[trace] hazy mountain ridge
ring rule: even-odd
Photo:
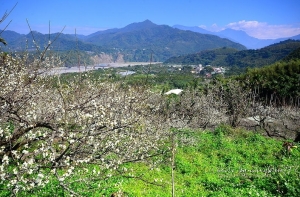
[[[7,42],[7,46],[5,47],[2,46],[4,50],[10,51],[17,50],[34,50],[36,49],[36,45],[42,49],[48,45],[49,39],[52,43],[50,49],[52,49],[56,51],[65,51],[76,50],[78,46],[79,50],[87,51],[94,51],[96,52],[106,50],[99,46],[89,44],[84,42],[81,40],[77,39],[74,35],[67,34],[63,34],[57,35],[60,33],[48,34],[44,34],[34,31],[30,33],[25,35],[23,34],[19,34],[15,32],[8,32],[8,34],[5,30],[2,35],[2,36]],[[34,42],[35,39],[35,44]]]
[[[226,29],[219,32],[212,32],[196,26],[189,27],[189,26],[178,25],[174,25],[173,28],[192,31],[195,32],[216,35],[223,38],[227,38],[235,42],[237,42],[245,46],[249,49],[259,49],[275,43],[289,39],[300,40],[300,35],[292,36],[292,37],[273,39],[260,39],[250,36],[245,32],[240,30]]]
[[[248,47],[268,44],[272,44],[276,41],[280,41],[285,39],[267,40],[262,40],[248,36],[245,32],[228,29],[224,30],[213,35],[207,30],[197,27],[187,27],[178,25],[172,27],[165,25],[157,25],[148,20],[130,24],[122,28],[115,28],[96,32],[87,36],[70,34],[61,34],[58,38],[52,45],[50,49],[56,51],[64,51],[79,50],[94,55],[102,53],[112,56],[114,61],[118,61],[118,57],[122,56],[124,61],[149,61],[151,53],[153,56],[153,61],[164,61],[172,57],[183,56],[189,54],[194,54],[203,51],[216,49],[225,47],[228,48],[234,48],[238,50],[246,50],[244,46],[238,43],[241,39],[245,43],[252,43]],[[34,31],[26,35],[17,33],[12,31],[5,31],[0,35],[8,42],[8,47],[0,46],[4,50],[9,51],[30,49],[28,50],[35,50],[35,46],[33,42],[33,36],[37,44],[42,48],[48,44],[49,38],[53,41],[59,33],[49,34],[44,34]],[[300,39],[299,35],[294,37],[294,39]],[[217,62],[221,63],[220,58]]]

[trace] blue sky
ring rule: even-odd
[[[198,26],[213,31],[219,31],[226,28],[230,28],[244,31],[250,35],[262,39],[294,36],[300,34],[300,0],[0,0],[0,15],[8,11],[18,2],[18,4],[9,17],[0,25],[0,29],[4,28],[11,19],[12,21],[7,29],[22,33],[28,33],[29,29],[26,20],[27,18],[32,29],[44,33],[49,33],[49,20],[51,24],[50,32],[54,33],[59,31],[66,25],[64,33],[74,33],[76,28],[77,33],[87,35],[94,32],[111,28],[121,28],[133,22],[140,22],[148,19],[156,24],[173,25]]]

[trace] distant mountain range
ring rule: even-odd
[[[189,54],[193,54],[198,52],[226,47],[234,49],[239,51],[248,49],[245,46],[252,48],[259,45],[261,46],[270,44],[281,40],[261,40],[248,36],[245,32],[227,29],[221,32],[215,33],[196,27],[176,26],[172,27],[165,25],[157,25],[148,20],[141,22],[133,23],[121,28],[115,28],[96,32],[87,36],[81,35],[61,34],[49,48],[53,51],[65,53],[67,51],[81,51],[86,58],[97,59],[97,63],[109,63],[108,60],[114,62],[128,62],[132,61],[139,62],[145,62],[149,61],[152,55],[154,61],[164,61],[172,57]],[[49,39],[52,41],[57,37],[58,33],[52,34],[44,34],[34,31],[26,35],[11,31],[3,31],[0,37],[4,38],[8,44],[7,46],[0,45],[0,50],[9,51],[23,50],[34,51],[36,47],[33,42],[33,37],[40,49],[48,45]],[[75,52],[70,54],[76,55]]]
[[[180,25],[174,25],[173,28],[175,28],[183,30],[187,30],[204,34],[216,35],[222,38],[226,38],[243,45],[249,49],[257,49],[262,48],[275,43],[289,39],[300,40],[300,34],[295,36],[286,38],[270,39],[260,39],[249,36],[246,32],[240,30],[226,29],[219,32],[212,32],[196,26],[191,27]]]
[[[115,28],[96,32],[87,36],[77,36],[69,34],[61,34],[51,47],[52,50],[57,51],[77,50],[94,52],[94,55],[104,53],[111,56],[116,62],[121,53],[124,61],[149,61],[152,52],[153,61],[163,61],[173,56],[198,52],[203,50],[220,48],[221,47],[227,47],[234,48],[238,50],[242,50],[247,49],[242,45],[225,38],[221,38],[215,35],[202,34],[194,32],[181,30],[165,25],[157,25],[148,20],[142,22],[130,24],[123,28]],[[38,32],[33,32],[26,35],[10,31],[4,31],[1,36],[7,41],[8,45],[7,47],[1,46],[3,50],[23,50],[27,48],[29,50],[34,50],[33,37],[38,45],[42,48],[48,44],[49,36],[52,41],[58,34],[42,34]]]

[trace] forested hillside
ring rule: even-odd
[[[299,102],[300,96],[300,59],[296,59],[298,60],[284,61],[278,62],[269,66],[258,68],[250,69],[244,74],[237,78],[244,83],[249,88],[256,91],[260,96],[260,97],[276,103],[284,104],[286,103],[293,104],[293,102]]]
[[[291,40],[287,40],[269,46],[258,50],[252,50],[240,51],[236,53],[228,55],[225,61],[225,65],[228,66],[235,66],[243,68],[250,67],[260,67],[274,63],[282,59],[288,55],[293,51],[300,47],[300,41]]]
[[[287,61],[295,59],[300,59],[300,47],[298,48],[291,53],[282,60]]]
[[[211,50],[205,50],[195,54],[182,55],[180,56],[170,58],[163,63],[170,64],[168,63],[183,64],[187,64],[185,65],[194,64],[212,65],[217,66],[223,66],[227,56],[230,54],[235,54],[238,50],[231,48],[224,47],[222,48]]]
[[[185,64],[202,64],[206,65],[209,64],[215,66],[237,67],[239,68],[256,67],[260,67],[272,64],[282,59],[288,55],[292,52],[300,47],[300,41],[292,40],[287,40],[269,46],[261,49],[255,50],[246,50],[238,51],[223,49],[204,51],[194,54],[184,56],[174,57],[167,60],[166,63]]]
[[[117,29],[113,31],[105,32],[100,32],[87,38],[86,41],[110,48],[118,48],[124,50],[131,54],[133,59],[139,58],[142,51],[147,50],[152,51],[155,59],[160,61],[172,56],[191,53],[193,52],[223,47],[230,47],[238,49],[238,50],[245,49],[245,47],[237,43],[232,42],[227,39],[223,39],[213,35],[209,35],[175,29],[166,25],[157,25],[148,20],[144,21],[145,22],[131,24],[121,29]],[[128,51],[135,51],[133,53]]]

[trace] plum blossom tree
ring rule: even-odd
[[[60,185],[71,194],[77,194],[69,186],[69,178],[76,170],[84,168],[89,164],[99,166],[90,173],[95,175],[93,179],[102,179],[109,174],[111,175],[115,172],[119,172],[123,163],[139,161],[144,161],[153,156],[163,154],[166,149],[161,149],[162,142],[167,139],[168,135],[161,119],[150,114],[159,107],[150,102],[160,97],[144,88],[124,88],[119,84],[101,83],[97,80],[89,77],[88,72],[67,82],[61,82],[60,75],[47,75],[47,69],[60,64],[60,59],[53,56],[42,58],[36,58],[31,62],[27,54],[21,57],[1,53],[0,70],[0,170],[0,183],[3,189],[10,190],[14,193],[24,190],[31,190],[46,185],[54,176]],[[92,180],[80,180],[86,183]]]

